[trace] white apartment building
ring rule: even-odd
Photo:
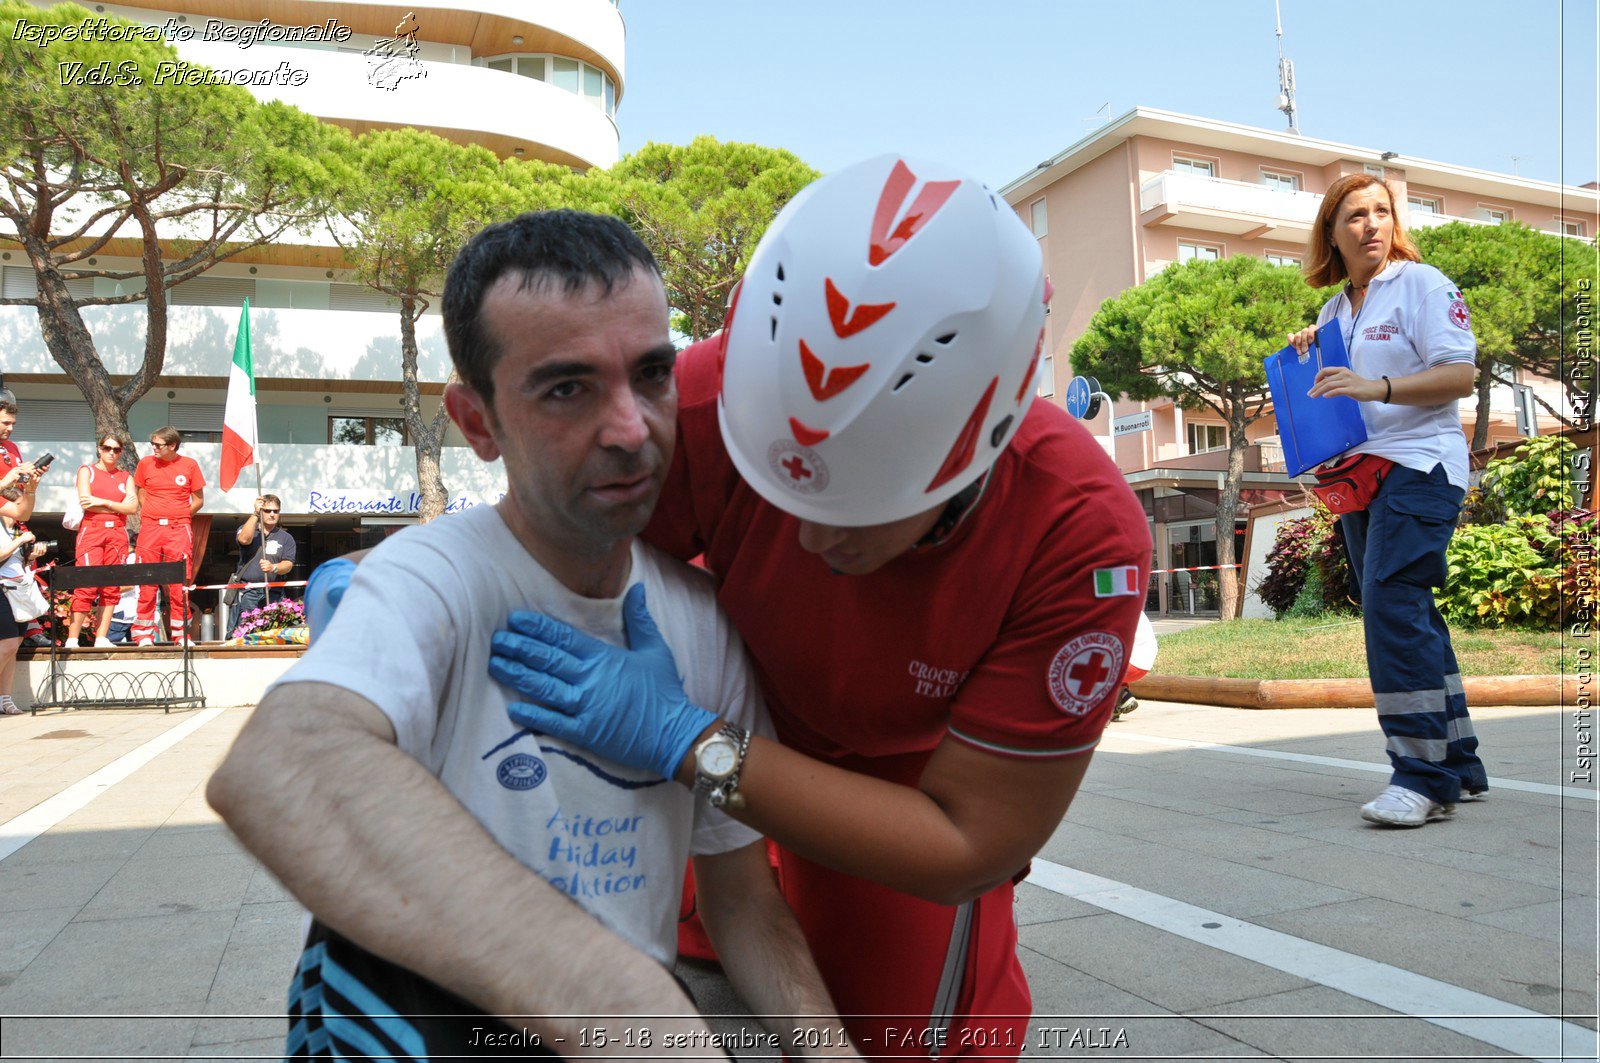
[[[91,13],[184,30],[166,35],[185,62],[232,72],[259,97],[277,99],[357,131],[409,125],[512,156],[584,168],[609,166],[618,160],[617,108],[623,95],[625,30],[614,0],[433,0],[424,6],[355,0],[163,0],[159,5],[85,4]],[[129,415],[135,442],[166,423],[185,432],[185,448],[215,480],[228,369],[241,303],[249,298],[257,382],[262,488],[282,498],[285,523],[300,542],[301,576],[318,561],[371,543],[415,517],[416,468],[400,414],[399,317],[394,303],[354,282],[335,245],[314,237],[254,249],[172,290],[166,373]],[[49,539],[71,492],[71,470],[93,458],[94,425],[87,403],[45,350],[32,307],[0,307],[0,371],[20,402],[17,440],[28,458],[48,450],[59,458],[32,525]],[[88,307],[83,315],[113,376],[134,372],[143,355],[144,307]],[[231,493],[210,486],[202,516],[215,515],[200,582],[229,575],[236,516],[248,512],[256,491],[252,469]],[[505,488],[499,465],[484,466],[452,431],[441,460],[453,506],[493,502]],[[450,366],[436,309],[418,323],[426,417],[436,408]],[[16,246],[0,236],[0,291],[18,298],[34,293],[34,277]],[[107,254],[87,262],[108,270],[135,266],[135,260]]]

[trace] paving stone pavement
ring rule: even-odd
[[[1424,1021],[1402,992],[1341,991],[1287,958],[1302,944],[1361,968],[1421,976],[1426,986],[1566,1019],[1567,1044],[1538,1058],[1596,1058],[1596,800],[1503,788],[1418,831],[1381,830],[1361,823],[1356,808],[1386,783],[1383,771],[1159,744],[1170,739],[1380,764],[1383,751],[1369,710],[1258,712],[1149,702],[1109,730],[1076,802],[1039,860],[1111,881],[1111,893],[1067,895],[1026,882],[1017,893],[1020,950],[1036,1006],[1024,1054],[1036,1058],[1170,1059],[1466,1059],[1519,1056],[1440,1021]],[[284,990],[297,953],[302,910],[234,840],[203,801],[204,784],[248,714],[228,708],[0,861],[0,1059],[273,1059],[282,1048]],[[196,714],[57,713],[0,720],[0,824],[15,819]],[[1552,787],[1567,784],[1568,714],[1555,708],[1476,709],[1475,720],[1492,777]],[[1284,954],[1251,958],[1160,925],[1173,901],[1195,906],[1215,925],[1283,935]],[[751,1023],[715,967],[684,963],[679,970],[724,1030]],[[1118,896],[1143,898],[1149,918],[1111,911]]]

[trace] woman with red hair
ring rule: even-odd
[[[1446,579],[1445,555],[1468,483],[1468,451],[1457,404],[1474,390],[1476,348],[1469,311],[1458,287],[1438,270],[1425,264],[1404,231],[1391,187],[1366,173],[1347,175],[1328,188],[1314,225],[1306,276],[1315,288],[1345,282],[1320,312],[1316,328],[1336,321],[1350,356],[1350,367],[1326,367],[1317,374],[1311,396],[1345,396],[1358,400],[1369,438],[1347,453],[1364,455],[1382,471],[1375,492],[1363,508],[1340,515],[1349,557],[1361,591],[1368,663],[1375,703],[1393,770],[1390,785],[1361,810],[1363,818],[1384,826],[1416,827],[1453,812],[1457,800],[1476,797],[1488,789],[1447,628],[1431,592]],[[1304,353],[1314,339],[1315,327],[1290,335],[1290,342]]]

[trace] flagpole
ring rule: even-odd
[[[261,461],[258,455],[253,465],[255,469],[256,487],[256,497],[258,501],[262,496]],[[262,534],[263,542],[262,556],[266,557],[266,550],[268,538],[261,526],[262,522],[257,510],[258,533]],[[270,586],[263,588],[264,594],[264,607],[270,604]],[[264,581],[270,583],[270,573],[263,571],[262,576]],[[282,518],[280,501],[280,524]],[[259,438],[257,434],[257,445],[259,448]]]
[[[255,465],[256,498],[262,496],[262,478],[259,457],[258,414],[255,391],[255,372],[249,322],[249,298],[243,301],[229,374],[228,396],[224,412],[222,466],[219,478],[224,490],[234,490],[243,465]],[[253,506],[252,514],[257,523],[256,532],[262,536],[261,560],[267,559],[269,540],[261,526],[261,516]],[[259,581],[241,570],[240,576],[245,583],[270,583],[270,572],[261,569]],[[270,603],[270,587],[263,587],[265,601]]]

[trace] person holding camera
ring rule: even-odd
[[[281,528],[281,500],[274,494],[264,494],[256,499],[253,513],[239,528],[235,538],[241,548],[241,563],[232,582],[271,582],[282,580],[292,571],[296,556],[296,543],[292,536]],[[245,612],[263,606],[268,599],[267,588],[249,587],[240,591],[234,603],[228,626],[230,637]]]
[[[33,514],[38,478],[35,474],[22,477],[21,485],[0,487],[0,525],[0,580],[31,579],[28,563],[30,545],[35,542],[35,536],[19,524]],[[0,715],[19,715],[23,711],[13,700],[10,694],[15,675],[17,652],[22,642],[25,622],[18,621],[8,600],[0,604]],[[6,477],[15,483],[17,478],[12,476],[24,463],[14,463]],[[14,407],[9,418],[14,423]]]
[[[83,514],[75,542],[75,561],[78,566],[121,565],[128,554],[127,516],[136,511],[138,504],[131,486],[130,473],[117,467],[124,447],[116,435],[108,435],[98,444],[98,461],[79,467],[76,483],[78,498]],[[119,586],[78,588],[74,593],[67,645],[77,645],[83,627],[94,610],[95,647],[113,647],[108,635],[112,612],[120,596]]]
[[[0,491],[5,491],[37,479],[48,468],[49,460],[39,464],[23,461],[18,447],[11,439],[18,417],[18,407],[11,401],[0,399]],[[46,455],[51,461],[54,456]]]

